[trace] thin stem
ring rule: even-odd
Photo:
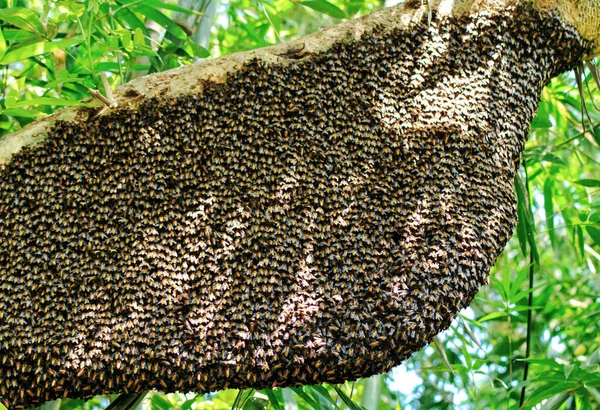
[[[265,5],[262,1],[263,0],[259,0],[260,3],[263,9],[264,14],[270,24],[279,43],[282,43],[282,40],[279,33],[277,29],[273,23],[269,15]]]
[[[532,321],[533,292],[532,291],[534,284],[535,263],[533,249],[530,243],[530,252],[529,283],[528,308],[527,319],[526,348],[525,359],[530,358],[531,348],[531,338],[533,322]],[[525,173],[525,185],[529,202],[529,211],[532,215],[531,195],[529,187],[529,182],[527,170],[527,165],[525,161],[523,162]],[[529,363],[525,360],[524,365],[523,383],[528,379]],[[526,385],[524,384],[521,391],[520,402],[520,407],[522,407],[524,403],[526,394]],[[534,240],[533,236],[530,237]]]

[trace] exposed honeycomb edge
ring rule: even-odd
[[[282,56],[294,50],[300,50],[304,58],[309,58],[311,54],[323,52],[337,42],[358,40],[366,32],[377,26],[384,26],[388,29],[407,29],[426,18],[431,11],[435,10],[438,16],[459,16],[469,13],[493,13],[524,2],[533,2],[537,7],[556,11],[569,24],[580,30],[581,36],[598,44],[589,58],[600,54],[600,0],[408,0],[398,5],[377,11],[361,18],[345,22],[287,43],[244,52],[240,52],[155,74],[138,78],[116,89],[115,94],[119,107],[114,109],[103,108],[101,101],[90,99],[96,108],[70,107],[62,109],[51,115],[42,118],[13,133],[6,136],[0,140],[0,164],[10,162],[12,155],[20,151],[23,147],[35,145],[45,139],[49,131],[58,121],[73,122],[83,122],[97,115],[109,115],[116,110],[127,108],[135,108],[140,102],[150,98],[168,99],[187,94],[201,94],[207,83],[222,83],[226,81],[227,75],[237,71],[250,61],[256,59],[279,65],[290,64],[300,61]],[[585,21],[581,21],[581,12],[587,10],[595,11]]]

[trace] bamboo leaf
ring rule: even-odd
[[[333,406],[337,408],[335,400],[332,398],[329,392],[326,388],[320,385],[314,385],[309,388],[322,397],[328,402],[332,404]]]
[[[74,39],[67,39],[53,42],[44,41],[40,41],[28,44],[7,52],[0,61],[0,64],[8,64],[23,60],[37,55],[49,53],[58,50],[64,49],[70,46],[80,43],[80,40]]]
[[[581,185],[587,187],[591,187],[596,188],[600,187],[600,180],[592,179],[583,179],[579,180],[573,182],[576,184]]]
[[[266,396],[267,396],[272,407],[276,410],[283,410],[283,408],[280,403],[278,398],[273,389],[264,389],[263,391]]]
[[[185,14],[202,16],[205,14],[199,11],[189,9],[172,4],[170,4],[157,0],[146,0],[142,2],[142,4],[150,6],[157,9],[162,9],[180,12]]]
[[[565,162],[559,157],[554,154],[550,153],[545,153],[543,157],[542,156],[542,161],[548,162],[559,165],[564,166],[566,166]]]
[[[141,3],[136,0],[118,0],[117,3],[127,6],[128,9],[136,11],[147,17],[166,29],[169,34],[180,40],[184,40],[187,39],[187,35],[180,26],[167,16],[156,8],[150,5],[148,7],[146,2]],[[132,18],[128,16],[128,20]]]
[[[596,245],[600,246],[600,229],[597,228],[592,226],[586,226],[586,230],[588,234],[592,239]]]
[[[12,25],[27,31],[35,33],[42,36],[45,32],[40,21],[40,16],[32,10],[27,8],[7,8],[5,9],[0,9],[0,19]]]
[[[477,320],[480,322],[483,322],[491,320],[508,316],[508,313],[504,311],[498,311],[496,312],[492,312],[489,314]]]
[[[37,98],[33,98],[26,100],[14,102],[10,103],[10,108],[14,108],[27,107],[39,105],[62,106],[76,106],[89,107],[93,106],[92,104],[69,100],[61,98],[45,97],[39,97]]]
[[[525,402],[524,407],[529,408],[541,402],[545,399],[547,399],[556,395],[563,392],[569,392],[579,387],[577,383],[573,382],[565,382],[539,389]]]
[[[44,115],[42,112],[37,111],[28,109],[18,108],[9,108],[0,112],[2,114],[3,114],[15,117],[34,118]]]
[[[3,33],[1,26],[0,29],[0,59],[1,61],[6,52],[7,48],[6,42]]]
[[[600,390],[599,392],[596,388],[589,386],[587,386],[587,389],[591,396],[600,404]]]
[[[353,16],[361,9],[364,4],[365,0],[349,0],[348,3],[347,9],[348,13],[348,16]]]
[[[466,322],[464,318],[465,317],[460,316],[463,329],[464,329],[467,334],[471,339],[479,348],[483,350],[483,348],[477,337],[475,335],[470,327]]]
[[[343,19],[347,17],[345,13],[339,8],[333,4],[325,0],[304,0],[299,3],[307,7],[308,7],[322,13],[338,19]]]
[[[362,410],[366,408],[360,406],[355,403],[340,389],[336,386],[332,386],[338,395],[350,410]]]
[[[544,196],[544,208],[546,219],[546,224],[548,233],[552,248],[556,249],[557,242],[554,223],[553,191],[553,179],[549,176],[544,182],[543,192]]]
[[[575,233],[577,248],[581,257],[585,257],[584,250],[584,237],[582,228],[580,225],[576,225],[578,226],[575,226]]]
[[[513,296],[510,299],[512,303],[517,303],[523,298],[528,295],[528,294],[543,288],[547,285],[542,283],[530,289],[527,289],[520,292],[518,292]]]
[[[436,335],[433,339],[434,343],[438,350],[444,362],[452,374],[454,371],[449,361],[443,345],[437,336]]]
[[[317,401],[316,401],[307,394],[303,389],[304,388],[292,388],[295,394],[302,398],[305,401],[314,409],[317,410],[321,410],[322,406],[319,405]]]

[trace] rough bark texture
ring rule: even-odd
[[[208,78],[196,85],[201,92],[134,102],[144,91],[131,87],[123,91],[134,103],[106,115],[69,111],[89,120],[57,124],[43,142],[17,153],[0,170],[0,396],[13,409],[60,397],[87,397],[101,393],[150,389],[204,392],[229,387],[262,387],[344,381],[388,370],[428,343],[435,334],[447,328],[456,313],[471,302],[512,232],[515,222],[513,179],[542,87],[554,76],[577,63],[594,48],[554,14],[526,5],[446,16],[418,12],[420,23],[397,23],[363,30],[356,36],[319,49],[306,39],[304,47],[277,48],[268,62],[241,57],[243,64],[227,76]],[[203,65],[235,64],[233,59]]]

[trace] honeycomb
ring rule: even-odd
[[[552,77],[576,64],[592,47],[555,15],[524,6],[499,13],[425,19],[407,31],[377,27],[354,41],[342,41],[321,52],[278,65],[255,60],[229,76],[224,84],[206,82],[203,94],[152,100],[133,110],[125,109],[82,123],[59,123],[42,143],[23,150],[0,168],[0,397],[9,408],[31,407],[52,399],[146,390],[207,392],[227,388],[257,388],[344,381],[387,371],[423,347],[472,301],[512,233],[516,220],[513,180],[542,88]]]

